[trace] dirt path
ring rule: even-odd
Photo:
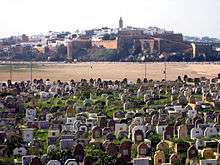
[[[67,81],[71,79],[78,80],[82,78],[88,79],[92,77],[93,78],[100,78],[108,80],[110,79],[114,80],[118,79],[122,79],[126,77],[130,80],[135,80],[138,78],[144,78],[144,72],[145,65],[137,63],[92,63],[88,63],[66,64],[59,63],[57,64],[36,64],[36,67],[33,68],[33,78],[42,78],[44,79],[48,78],[52,80],[56,80],[61,79],[59,80]],[[191,64],[183,63],[168,63],[167,66],[167,79],[172,80],[176,79],[178,75],[183,76],[186,74],[195,77],[202,77],[200,76],[212,77],[217,76],[218,73],[220,73],[220,64],[199,64],[189,63]],[[164,73],[163,75],[164,67],[164,63],[150,63],[146,65],[147,71],[147,78],[149,79],[160,80],[164,78]],[[30,70],[27,66],[21,67],[15,65],[12,73],[13,81],[18,80],[26,80],[30,79]],[[5,65],[4,69],[0,64],[0,80],[5,81],[9,79],[10,75],[10,67]]]

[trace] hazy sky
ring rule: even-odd
[[[11,35],[15,35],[24,33],[29,34],[35,34],[48,32],[49,30],[56,31],[73,31],[76,29],[82,29],[106,26],[113,27],[118,27],[118,21],[120,16],[122,16],[124,21],[125,26],[147,27],[152,26],[156,26],[177,32],[181,32],[186,35],[203,36],[211,36],[220,38],[220,0],[0,0],[0,38]]]

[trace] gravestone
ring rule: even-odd
[[[1,146],[4,142],[6,138],[6,132],[4,131],[0,131],[0,144]]]
[[[107,124],[107,127],[110,127],[112,130],[113,132],[115,129],[115,121],[113,120],[109,120]]]
[[[118,139],[120,139],[120,140],[124,138],[128,139],[126,138],[128,138],[128,132],[126,131],[121,130],[123,131],[119,131],[118,135]]]
[[[88,128],[86,124],[81,124],[78,129],[78,132],[81,134],[88,132]]]
[[[220,154],[220,143],[218,143],[217,148],[217,154]]]
[[[102,137],[102,129],[100,127],[96,126],[94,128],[93,126],[92,133],[92,137],[93,139],[97,139]]]
[[[102,134],[105,135],[110,134],[108,133],[113,133],[111,128],[110,127],[106,127],[102,129]]]
[[[209,148],[206,148],[202,150],[201,154],[204,159],[215,159],[215,156],[213,150]]]
[[[163,151],[156,151],[154,155],[154,165],[163,165],[161,164],[165,163],[165,155]]]
[[[136,125],[143,125],[143,119],[140,117],[135,117],[133,121]]]
[[[188,137],[188,133],[187,126],[185,125],[180,125],[177,130],[177,137],[180,138],[184,138]]]
[[[167,142],[163,141],[162,141],[158,143],[156,147],[157,151],[158,150],[164,151],[169,149],[169,144]]]
[[[115,126],[115,135],[118,136],[119,132],[123,131],[127,131],[127,124],[122,123],[124,124],[116,123]]]
[[[200,118],[199,118],[195,120],[195,127],[197,127],[201,124],[204,124],[204,120]]]
[[[172,165],[174,165],[181,164],[181,160],[179,155],[175,153],[174,153],[170,156],[169,161]]]
[[[27,153],[27,149],[23,147],[16,147],[13,151],[13,155],[16,156],[25,156]]]
[[[147,131],[149,131],[153,129],[153,125],[152,125],[149,123],[145,125],[146,132]]]
[[[151,123],[153,125],[157,125],[159,120],[158,117],[159,119],[158,114],[157,116],[156,114],[152,116]]]
[[[197,128],[201,128],[204,132],[206,128],[210,127],[210,124],[204,123],[205,124],[200,124],[196,125],[199,127]]]
[[[74,156],[78,163],[79,162],[83,162],[84,156],[84,148],[81,144],[77,144],[75,147],[74,152]]]
[[[135,115],[133,112],[127,112],[125,116],[125,118],[129,119],[133,119]]]
[[[167,126],[163,132],[163,140],[171,140],[169,139],[173,138],[174,128],[173,126]]]
[[[216,116],[216,120],[215,118],[216,121],[216,124],[220,124],[220,114],[219,112]]]
[[[121,157],[127,162],[131,161],[131,148],[132,144],[130,142],[124,141],[126,142],[123,142],[120,146],[119,150],[121,154]]]
[[[46,164],[49,165],[61,165],[61,163],[57,160],[51,160]]]
[[[61,141],[60,139],[60,144],[61,150],[71,150],[74,144],[74,140],[72,139],[62,139]]]
[[[138,157],[143,157],[150,156],[150,148],[148,144],[146,143],[140,143],[137,147],[137,153]]]
[[[106,148],[106,152],[110,155],[113,156],[117,156],[118,154],[118,150],[119,150],[118,146],[113,143],[109,143]]]
[[[106,135],[106,140],[112,141],[116,139],[116,136],[112,133],[110,133]]]
[[[179,127],[182,123],[180,121],[176,121],[174,125],[174,133],[173,134],[178,137],[178,129]]]
[[[201,139],[197,139],[195,144],[197,149],[203,149],[205,146],[205,144],[203,140]]]
[[[144,123],[146,124],[150,124],[151,122],[151,117],[149,116],[145,116],[144,119]]]
[[[198,128],[193,128],[190,133],[190,135],[191,139],[195,139],[203,137],[203,133],[202,129]]]
[[[191,134],[191,130],[195,127],[194,124],[189,124],[185,125],[187,126],[187,131],[188,129],[187,134],[190,135]]]
[[[218,165],[218,160],[216,159],[207,159],[203,160],[199,160],[199,165]]]
[[[133,165],[149,165],[150,163],[150,162],[149,158],[134,158],[133,161]]]
[[[161,124],[156,125],[156,132],[161,135],[163,135],[163,133],[165,129],[167,126],[167,124],[165,123],[161,125]]]
[[[22,156],[22,165],[29,165],[33,157],[32,155],[28,155],[26,156]]]
[[[183,153],[187,152],[186,149],[190,147],[189,143],[185,142],[181,142],[179,143],[175,143],[175,152],[178,153]]]
[[[209,137],[216,136],[218,133],[216,128],[214,127],[207,127],[204,132],[204,136]]]
[[[134,140],[135,144],[137,144],[144,141],[144,132],[141,130],[136,130],[134,133]]]
[[[132,135],[132,141],[135,141],[135,135],[134,137],[135,131],[140,130],[141,130],[143,134],[143,138],[145,138],[145,134],[144,136],[145,130],[145,126],[139,126],[141,125],[136,126],[132,124],[129,126],[133,126],[131,125],[135,126],[133,128],[129,127],[129,128],[133,130],[131,131]]]
[[[198,155],[198,151],[195,146],[196,145],[191,145],[187,150],[187,159],[191,160],[197,157]]]
[[[113,116],[115,118],[124,118],[125,117],[125,113],[122,111],[118,111],[114,113]]]
[[[34,159],[33,157],[30,163],[30,165],[43,165],[43,164],[39,158],[38,157],[34,157]]]
[[[93,160],[92,156],[85,156],[83,163],[83,165],[93,165]]]
[[[107,121],[106,116],[98,116],[98,126],[102,129],[106,127],[107,127]]]
[[[197,115],[197,111],[195,110],[188,110],[187,114],[190,119],[191,117],[191,119],[196,117]]]
[[[220,124],[214,124],[213,127],[215,127],[217,130],[217,132],[220,132]]]
[[[29,143],[27,142],[32,142],[33,140],[33,133],[34,129],[28,128],[24,129],[23,128],[22,133],[23,141]]]
[[[26,117],[27,121],[31,121],[30,122],[35,120],[36,114],[36,110],[34,109],[26,109]]]
[[[211,113],[205,113],[205,114],[204,118],[206,123],[214,123],[215,116]]]
[[[211,148],[215,151],[217,149],[218,141],[213,141],[215,140],[211,141],[204,141],[206,149],[207,148]]]
[[[67,159],[65,163],[63,164],[66,165],[78,165],[77,161],[74,159]]]
[[[136,126],[136,123],[132,122],[129,126],[128,128],[129,132],[129,137],[132,138],[133,131],[132,133],[133,128]]]

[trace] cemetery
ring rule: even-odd
[[[49,80],[35,79],[32,82],[28,81],[0,83],[0,165],[9,165],[13,164],[22,165],[137,165],[220,165],[220,73],[217,77],[210,79],[203,77],[193,79],[187,76],[179,77],[173,81],[157,81],[145,79],[139,79],[135,82],[131,82],[125,78],[121,81],[101,80],[100,78],[87,80],[63,82],[59,80],[55,82]]]

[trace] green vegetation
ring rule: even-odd
[[[162,98],[157,100],[154,100],[152,104],[150,105],[164,105],[172,103],[171,102],[171,100],[169,96],[162,96]]]
[[[100,165],[98,164],[107,165],[113,165],[118,164],[117,161],[118,163],[118,158],[113,156],[111,156],[105,153],[103,149],[104,148],[102,148],[98,145],[87,145],[85,148],[85,155],[86,157],[90,157],[92,160],[94,165]]]
[[[96,57],[98,57],[98,58],[107,56],[111,55],[115,53],[115,50],[109,49],[105,49],[101,51],[99,51],[96,53]]]
[[[3,164],[14,164],[14,157],[12,156],[10,157],[0,157],[0,162]]]

